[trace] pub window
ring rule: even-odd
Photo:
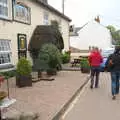
[[[8,0],[0,0],[0,17],[3,18],[7,18],[8,16]]]
[[[0,65],[4,64],[11,63],[11,53],[10,40],[0,40]]]
[[[31,22],[31,17],[30,8],[25,5],[24,4],[19,2],[15,2],[14,5],[14,20],[16,20],[16,21],[25,23],[30,24]]]
[[[45,12],[44,15],[44,22],[43,20],[44,24],[44,25],[48,25],[49,23],[49,17],[48,13]]]

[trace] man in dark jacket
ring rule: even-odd
[[[120,93],[119,92],[119,87],[120,73],[120,46],[116,46],[115,49],[114,53],[109,56],[107,62],[106,63],[106,67],[108,70],[109,72],[110,70],[111,78],[111,85],[112,83],[111,88],[112,86],[111,90],[112,94],[112,99],[116,99],[116,94]]]

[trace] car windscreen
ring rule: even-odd
[[[101,51],[103,52],[101,53],[103,57],[110,57],[108,56],[114,52],[114,50],[103,50],[105,51]]]

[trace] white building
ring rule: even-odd
[[[51,21],[56,20],[59,24],[61,28],[60,30],[61,30],[64,41],[64,48],[65,50],[69,50],[69,24],[71,20],[66,16],[61,13],[57,10],[55,9],[47,3],[47,0],[0,0],[0,68],[1,70],[4,66],[8,66],[12,64],[14,65],[17,63],[19,54],[19,39],[24,40],[22,39],[26,39],[26,49],[28,46],[28,44],[33,32],[37,25],[50,25],[51,23]],[[27,48],[26,51],[27,53]]]
[[[70,46],[76,48],[80,50],[80,52],[78,53],[73,53],[76,54],[80,54],[77,56],[88,54],[89,50],[94,46],[99,47],[97,48],[102,49],[111,48],[112,46],[112,38],[109,30],[98,22],[98,21],[93,20],[87,23],[87,24],[80,28],[75,29],[75,33],[74,31],[72,35],[71,33],[70,40]]]

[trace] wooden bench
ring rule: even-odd
[[[78,58],[74,59],[71,63],[72,68],[73,67],[78,65],[76,64],[80,64],[80,60],[81,59]]]

